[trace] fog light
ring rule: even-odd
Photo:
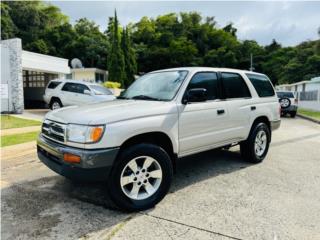
[[[65,162],[74,163],[80,163],[80,156],[79,156],[72,154],[68,153],[64,153],[63,157]]]

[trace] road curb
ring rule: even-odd
[[[299,115],[299,117],[304,119],[307,120],[311,121],[315,123],[320,124],[320,120],[315,119],[310,117],[304,116],[306,115],[297,114],[298,117]]]

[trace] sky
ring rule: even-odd
[[[258,2],[248,1],[204,1],[127,1],[123,2],[119,1],[48,1],[60,8],[62,12],[70,17],[71,23],[75,23],[77,19],[85,17],[96,22],[103,32],[106,28],[109,15],[112,17],[116,8],[120,24],[125,25],[131,22],[137,22],[144,16],[155,18],[157,16],[172,12],[186,12],[195,11],[201,13],[203,17],[210,16],[214,16],[220,28],[231,22],[233,23],[238,30],[237,35],[241,40],[250,39],[256,40],[259,44],[264,45],[270,44],[274,38],[284,46],[293,46],[307,40],[314,40],[318,39],[317,29],[320,27],[320,2],[292,1],[288,2],[282,1],[262,1]]]

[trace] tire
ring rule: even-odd
[[[291,100],[288,98],[280,98],[279,101],[280,105],[282,109],[286,109],[290,107],[291,103]]]
[[[173,167],[169,156],[161,147],[151,144],[143,143],[135,145],[123,150],[117,158],[114,166],[111,172],[107,183],[109,194],[113,202],[121,209],[128,211],[135,211],[144,210],[152,207],[162,200],[169,190],[171,184],[173,173]],[[155,178],[151,177],[152,173],[159,173],[159,169],[162,172],[160,180],[159,175]],[[149,167],[143,168],[144,162],[153,161]],[[133,167],[128,166],[134,161],[138,164]],[[145,190],[152,184],[153,188],[149,188],[149,191]],[[124,179],[130,179],[127,183]],[[139,189],[138,191],[134,191],[134,188]],[[133,169],[137,172],[135,173],[131,170]],[[143,173],[143,169],[147,170]],[[143,182],[147,179],[147,183]],[[139,192],[136,194],[132,194],[135,192]],[[149,172],[149,178],[147,178]]]
[[[58,109],[63,107],[63,106],[59,98],[53,98],[50,103],[50,109],[53,110]]]
[[[240,144],[240,148],[241,154],[244,160],[253,163],[258,163],[262,162],[267,154],[269,147],[271,136],[270,130],[266,123],[260,122],[253,126],[253,127],[250,132],[248,139]],[[263,133],[265,137],[265,141],[261,141],[257,140],[258,133],[260,137],[261,132]],[[258,146],[256,140],[262,144],[263,147],[264,145],[263,151]],[[259,150],[256,151],[256,146]]]
[[[296,114],[296,112],[290,112],[290,116],[291,118],[295,118]]]

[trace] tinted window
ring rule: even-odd
[[[67,83],[62,87],[62,91],[74,92],[77,93],[77,87],[76,85],[78,84],[71,83]]]
[[[112,95],[112,92],[108,89],[102,86],[95,85],[91,85],[90,87],[93,91],[95,95]]]
[[[218,96],[218,85],[217,74],[212,72],[199,72],[201,73],[196,73],[192,78],[188,86],[187,90],[195,88],[203,88],[207,90],[208,98],[209,100],[216,99]]]
[[[245,82],[241,76],[239,74],[235,73],[223,73],[221,74],[222,78],[222,82],[226,97],[227,98],[244,98],[251,97],[251,95],[247,86]]]
[[[279,98],[294,98],[294,96],[292,92],[277,92],[278,99]]]
[[[82,84],[76,84],[77,86],[77,92],[83,94],[84,94],[85,89],[86,90],[90,91],[90,89],[86,86]]]
[[[265,76],[264,75],[250,74],[246,74],[249,79],[255,88],[259,96],[262,97],[274,96],[275,95],[274,90],[269,79]]]
[[[55,89],[60,83],[61,85],[61,82],[53,81],[54,82],[50,82],[48,86],[49,89]]]

